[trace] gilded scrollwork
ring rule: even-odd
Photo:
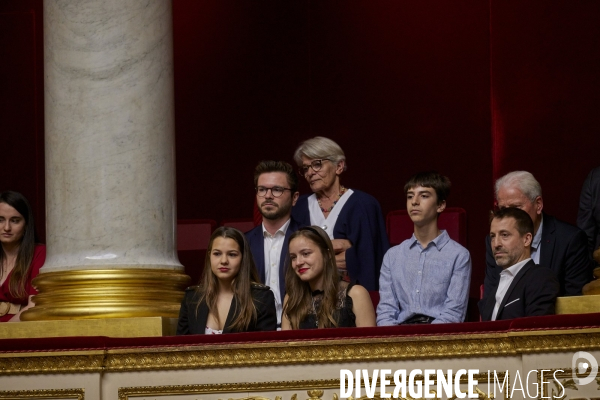
[[[323,400],[322,397],[325,391],[321,390],[306,390],[309,398],[305,400]],[[249,396],[251,397],[237,398],[230,398],[226,400],[273,400],[267,397],[257,396]],[[297,400],[298,394],[293,394],[290,398],[290,400]],[[331,400],[339,400],[339,396],[334,393]],[[282,396],[276,396],[274,400],[282,400]],[[223,399],[218,399],[221,400]]]
[[[418,398],[415,398],[407,394],[406,398],[399,395],[398,400],[440,400],[440,398],[435,390],[432,390],[431,393],[435,396],[431,398],[427,398],[422,397]],[[475,387],[475,392],[478,396],[477,398],[480,400],[493,400],[495,396],[487,394],[483,391],[477,387]],[[346,400],[385,400],[378,394],[374,394],[376,395],[372,397],[366,396],[367,395],[357,398],[350,396]],[[458,399],[457,395],[446,399],[449,400],[454,400]]]
[[[77,373],[98,372],[103,371],[104,355],[100,354],[96,355],[88,355],[58,356],[48,355],[50,356],[27,357],[0,357],[0,374],[7,375],[7,374],[40,373]]]
[[[236,383],[214,384],[181,385],[159,386],[127,387],[118,389],[118,400],[128,400],[132,397],[137,397],[145,395],[151,396],[172,395],[178,395],[222,393],[260,392],[267,391],[282,391],[299,390],[306,391],[309,397],[307,400],[321,400],[325,389],[339,389],[340,383],[339,379],[332,379],[328,380],[293,381],[271,382]],[[228,400],[270,400],[272,399],[260,396],[250,396],[252,397],[232,398],[228,398]],[[297,394],[293,394],[289,400],[297,400]],[[276,396],[274,400],[282,400],[282,396]],[[338,396],[334,395],[332,400],[339,400]]]
[[[516,355],[537,352],[573,351],[583,348],[592,350],[600,348],[600,333],[588,332],[582,334],[566,331],[560,333],[545,335],[528,334],[523,336],[500,334],[443,336],[435,337],[397,337],[360,339],[238,344],[226,347],[220,344],[161,348],[137,348],[103,351],[93,355],[76,355],[45,353],[39,356],[24,357],[20,354],[6,354],[0,357],[0,374],[92,372],[104,371],[108,372],[131,371],[197,369],[270,365],[288,365],[310,363],[356,362],[422,359],[425,354],[427,359],[438,358],[496,356]]]
[[[273,400],[271,399],[266,397],[258,396],[249,396],[251,397],[235,398],[230,398],[226,400]],[[282,398],[279,396],[277,396],[276,399],[277,400],[277,398]],[[218,399],[221,400],[223,399]]]
[[[577,382],[573,376],[573,368],[557,368],[544,370],[548,372],[547,376],[552,377],[551,379],[545,378],[544,382],[542,382],[542,377],[538,369],[538,384],[541,389],[538,399],[542,400],[550,398],[556,400],[563,400],[567,399],[572,400],[600,400],[598,397],[585,397],[581,398],[577,397],[569,397],[566,390],[572,390],[579,391],[579,387]],[[583,373],[576,373],[575,375],[580,378],[588,376],[592,369],[588,368],[588,370]],[[597,386],[594,391],[600,391],[600,376],[597,376],[594,380]]]
[[[106,362],[106,369],[110,371],[123,371],[163,369],[192,369],[231,366],[282,365],[299,364],[309,362],[374,361],[412,359],[420,358],[426,353],[429,358],[492,355],[512,353],[510,339],[496,340],[482,346],[479,340],[461,340],[423,341],[390,343],[385,341],[372,343],[361,343],[345,342],[342,346],[321,341],[318,345],[310,344],[287,345],[283,347],[276,346],[269,348],[251,348],[211,349],[210,345],[191,350],[180,351],[169,349],[170,353],[155,352],[149,353],[109,353]]]
[[[54,389],[32,390],[24,390],[4,391],[0,390],[0,399],[69,399],[84,400],[84,388],[75,388],[73,389]]]
[[[577,350],[583,348],[590,350],[600,349],[600,333],[592,332],[594,333],[576,333],[566,334],[544,335],[510,336],[514,344],[515,351],[519,353],[536,353],[550,351],[562,351]]]

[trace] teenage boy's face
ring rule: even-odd
[[[407,191],[407,210],[411,219],[416,226],[423,226],[436,221],[439,212],[440,213],[445,209],[445,201],[438,205],[437,196],[435,191],[433,188],[419,186],[411,188]]]

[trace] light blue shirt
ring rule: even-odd
[[[450,238],[446,231],[442,230],[440,235],[423,248],[414,235],[399,245],[393,247],[385,254],[380,274],[380,301],[377,308],[377,326],[383,326],[400,324],[416,314],[423,314],[434,318],[433,323],[442,323],[463,322],[466,315],[471,273],[471,261],[469,251]]]

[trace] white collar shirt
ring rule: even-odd
[[[281,288],[279,287],[280,271],[280,258],[285,239],[285,235],[291,220],[289,220],[276,231],[274,235],[271,235],[265,228],[264,223],[262,226],[263,230],[264,242],[265,277],[265,284],[268,285],[274,294],[277,315],[278,327],[281,323],[282,308],[281,295]]]
[[[525,264],[531,260],[531,257],[517,263],[512,266],[505,269],[500,273],[500,279],[496,293],[495,297],[496,301],[491,320],[495,321],[501,304],[514,278],[519,272]]]

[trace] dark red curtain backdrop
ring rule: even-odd
[[[504,0],[491,2],[492,91],[495,99],[494,119],[501,121],[496,133],[503,146],[497,150],[497,163],[493,172],[496,177],[516,169],[531,171],[542,184],[546,211],[569,222],[575,222],[581,185],[589,171],[600,163],[600,1],[534,1]]]
[[[21,191],[29,200],[35,213],[38,236],[45,242],[44,169],[43,52],[42,13],[42,2],[30,0],[2,0],[0,4],[0,138],[1,142],[0,191],[9,190]]]
[[[580,187],[588,171],[599,163],[598,146],[600,95],[600,3],[591,1],[504,0],[356,1],[319,0],[273,1],[173,0],[178,218],[252,218],[253,204],[252,170],[258,160],[268,158],[292,161],[292,153],[300,141],[316,135],[330,136],[345,149],[349,170],[341,177],[344,185],[369,192],[380,200],[384,213],[405,207],[401,188],[410,175],[420,170],[436,169],[450,177],[454,186],[448,205],[467,209],[468,244],[473,260],[472,297],[476,297],[484,275],[484,237],[488,229],[487,214],[493,203],[493,179],[513,169],[530,169],[543,185],[546,209],[560,218],[574,223]],[[0,4],[0,92],[4,167],[0,187],[23,191],[33,202],[43,232],[44,187],[43,142],[42,0],[3,0]]]

